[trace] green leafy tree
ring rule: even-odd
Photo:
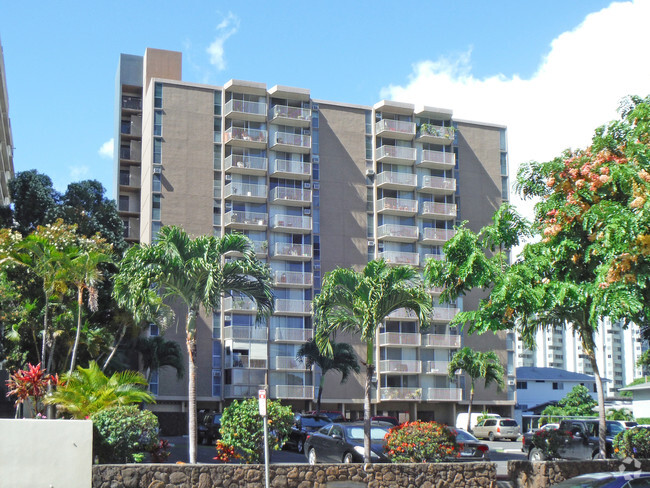
[[[432,300],[425,288],[417,271],[409,266],[390,266],[383,260],[369,262],[360,273],[352,269],[338,268],[324,275],[320,294],[313,301],[316,330],[315,340],[320,350],[326,355],[333,356],[332,337],[336,332],[343,332],[358,336],[366,346],[366,356],[365,360],[366,376],[364,398],[364,462],[371,462],[370,421],[371,416],[370,397],[372,378],[375,371],[374,351],[376,338],[379,327],[390,313],[403,308],[414,312],[423,329],[429,325],[432,312]]]
[[[405,423],[390,430],[386,437],[386,448],[390,460],[395,463],[425,463],[451,461],[461,454],[455,436],[446,425],[435,422],[414,421]]]
[[[611,408],[607,410],[607,420],[612,420],[633,421],[634,419],[634,415],[629,409],[625,408],[615,409],[617,408]]]
[[[584,385],[576,385],[566,396],[559,401],[557,405],[548,405],[542,412],[543,417],[540,419],[540,423],[557,422],[563,417],[592,417],[596,416],[594,409],[597,403]]]
[[[650,313],[650,203],[648,196],[650,192],[650,100],[631,97],[623,106],[621,119],[598,129],[589,148],[565,153],[551,161],[543,163],[533,162],[521,166],[517,179],[517,189],[524,198],[536,198],[534,221],[530,225],[506,205],[494,216],[494,224],[475,234],[463,226],[445,246],[445,261],[428,260],[425,272],[431,284],[446,287],[440,298],[450,302],[477,287],[488,293],[475,311],[464,311],[455,317],[453,325],[468,325],[468,333],[515,329],[529,347],[533,347],[537,331],[553,326],[570,327],[580,340],[584,354],[591,364],[596,381],[600,422],[599,431],[601,456],[606,454],[604,392],[597,361],[594,338],[602,317],[608,316],[611,320],[644,324]],[[525,245],[517,260],[511,265],[502,253],[529,236],[529,231],[536,239]]]
[[[173,341],[167,341],[161,336],[154,336],[152,337],[138,337],[135,349],[136,349],[140,355],[147,379],[150,383],[152,373],[164,367],[171,367],[176,370],[177,378],[182,379],[184,372],[184,366],[181,348],[179,344]]]
[[[505,370],[494,350],[485,352],[475,351],[468,347],[464,347],[455,353],[452,357],[448,365],[448,371],[449,377],[453,379],[458,372],[464,372],[470,379],[470,390],[468,412],[467,431],[469,432],[471,425],[471,414],[475,390],[475,382],[480,379],[483,380],[486,388],[493,383],[497,384],[497,389],[500,390],[505,387]]]
[[[616,435],[613,442],[614,453],[620,458],[629,458],[646,459],[650,458],[650,430],[643,428],[631,428],[623,431]]]
[[[144,402],[155,403],[153,396],[143,388],[147,387],[147,382],[140,372],[128,371],[117,372],[108,377],[103,373],[97,364],[93,360],[87,368],[78,367],[72,374],[65,374],[54,392],[43,400],[47,404],[57,405],[58,409],[66,415],[76,419],[84,419],[93,414],[117,405],[126,405]]]
[[[253,464],[263,461],[264,451],[263,420],[259,413],[258,399],[247,399],[241,401],[235,400],[224,410],[221,419],[221,448],[231,448],[241,456],[246,463]],[[290,406],[283,406],[279,400],[267,400],[267,407],[269,430],[269,448],[276,450],[281,448],[284,440],[289,436],[295,418]]]
[[[35,170],[18,172],[9,182],[9,188],[13,206],[13,219],[17,224],[17,229],[24,235],[33,231],[40,225],[44,225],[52,222],[47,213],[60,204],[60,195],[54,188],[50,177]]]
[[[115,278],[114,292],[118,305],[135,312],[140,307],[147,309],[158,298],[180,301],[187,311],[185,324],[188,359],[188,401],[189,439],[189,463],[196,463],[197,430],[196,417],[196,340],[197,320],[201,307],[210,312],[219,306],[221,297],[238,293],[256,301],[259,321],[273,311],[273,301],[271,289],[271,276],[269,267],[255,258],[255,253],[251,241],[241,234],[227,234],[220,238],[212,236],[201,236],[193,239],[179,227],[162,227],[155,244],[134,246],[128,250],[120,264],[120,271]],[[225,261],[225,254],[236,252],[244,257]]]
[[[326,374],[331,371],[337,371],[341,373],[341,383],[346,382],[352,372],[359,373],[360,369],[354,349],[351,344],[331,342],[332,352],[332,357],[322,353],[314,340],[310,340],[303,344],[299,349],[296,356],[299,361],[304,361],[305,366],[310,368],[314,365],[318,366],[321,371],[321,375],[318,392],[317,401],[317,413],[320,413],[322,396]]]

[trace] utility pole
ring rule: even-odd
[[[269,464],[270,462],[268,436],[269,438],[268,425],[267,398],[267,388],[258,390],[258,396],[259,412],[263,419],[264,439],[264,453],[265,475],[265,488],[269,488],[270,484],[269,473]]]

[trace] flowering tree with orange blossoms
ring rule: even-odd
[[[510,205],[504,205],[495,215],[493,224],[475,234],[463,226],[445,246],[445,261],[427,261],[426,275],[432,285],[446,287],[440,299],[450,302],[476,287],[488,292],[475,311],[462,312],[454,320],[456,325],[468,324],[470,333],[514,329],[532,348],[537,330],[555,326],[567,327],[580,338],[583,352],[593,368],[597,389],[600,425],[600,453],[605,456],[605,417],[603,385],[596,359],[595,334],[604,316],[627,325],[633,322],[648,330],[650,311],[650,104],[650,98],[629,97],[621,105],[621,119],[598,128],[589,147],[583,150],[569,151],[549,162],[532,162],[521,166],[517,179],[517,189],[524,199],[536,199],[534,220],[530,223],[516,214]],[[529,237],[533,237],[511,265],[502,252]]]

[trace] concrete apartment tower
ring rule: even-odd
[[[236,80],[219,87],[181,81],[181,53],[147,48],[144,57],[121,54],[116,83],[116,197],[129,242],[151,243],[162,225],[180,225],[193,235],[242,232],[254,241],[258,257],[270,263],[274,278],[275,313],[264,327],[255,326],[255,305],[243,297],[224,297],[220,311],[201,317],[198,329],[198,408],[220,409],[234,398],[256,396],[268,373],[270,397],[282,399],[297,411],[313,409],[321,372],[308,369],[295,359],[299,346],[313,336],[311,300],[319,292],[323,274],[339,266],[360,269],[371,259],[383,258],[390,263],[422,267],[427,258],[441,256],[443,246],[458,221],[468,220],[474,230],[488,223],[494,211],[508,195],[506,127],[456,120],[448,110],[382,100],[373,107],[314,100],[306,89]],[[511,416],[514,405],[514,340],[505,334],[470,337],[447,325],[461,307],[474,307],[479,297],[470,295],[461,303],[435,308],[435,326],[422,334],[414,318],[398,311],[384,324],[377,338],[378,373],[372,408],[379,414],[453,422],[457,411],[466,410],[467,396],[462,375],[450,382],[446,374],[449,358],[461,345],[496,351],[508,369],[508,391],[497,393],[494,388],[476,393],[476,406]],[[322,408],[344,411],[350,419],[362,416],[363,391],[359,376],[342,385],[338,374],[327,375]],[[151,385],[159,413],[186,410],[186,383],[163,369]],[[183,330],[167,330],[164,337],[184,343]],[[430,290],[436,304],[439,290]]]
[[[14,174],[13,155],[13,147],[11,127],[9,115],[9,110],[7,86],[3,52],[1,42],[0,44],[0,205],[9,205],[10,199],[8,184],[9,180],[13,178]]]

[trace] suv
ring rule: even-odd
[[[205,443],[210,444],[221,437],[220,431],[222,414],[211,412],[205,414],[198,424],[197,434],[199,443]]]
[[[508,439],[515,441],[519,438],[520,432],[520,427],[514,419],[506,418],[488,418],[480,421],[473,429],[474,436],[478,438],[486,438],[492,441],[499,439]]]

